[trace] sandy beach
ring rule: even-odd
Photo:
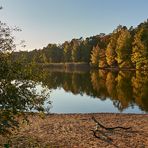
[[[112,148],[116,147],[123,148],[148,148],[148,114],[126,114],[104,113],[98,113],[94,114],[51,114],[46,116],[42,118],[37,114],[28,114],[29,124],[22,123],[19,130],[14,133],[9,137],[9,142],[11,147],[26,148],[30,148],[34,147],[45,148],[75,148]],[[104,128],[98,127],[98,129],[95,133],[97,137],[94,136],[94,132],[91,130],[95,130],[96,124],[92,119],[92,115],[104,126],[109,128],[118,126],[125,127],[131,127],[131,129],[123,129],[105,130]],[[8,138],[0,136],[0,147],[4,147],[4,144],[8,142]]]

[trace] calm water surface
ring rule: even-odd
[[[136,104],[131,106],[130,105],[126,108],[122,110],[118,109],[113,103],[113,102],[110,98],[106,98],[106,100],[102,101],[102,100],[98,98],[94,98],[86,95],[75,95],[69,92],[66,92],[63,88],[61,89],[57,89],[52,91],[51,95],[52,105],[51,112],[54,113],[90,113],[105,112],[109,112],[120,113],[118,112],[127,113],[146,113],[140,109],[139,108]]]
[[[142,73],[137,71],[138,72],[130,71],[132,72],[126,71],[114,72],[101,70],[97,71],[81,72],[52,72],[49,70],[43,72],[46,76],[43,81],[48,87],[51,91],[50,95],[50,99],[52,102],[50,112],[55,113],[90,113],[103,112],[126,113],[148,113],[148,75],[146,71]],[[46,102],[45,105],[46,107]]]

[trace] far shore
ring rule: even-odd
[[[62,148],[92,148],[90,147],[97,148],[112,148],[116,147],[121,148],[131,148],[133,147],[144,148],[148,147],[148,114],[132,114],[110,113],[100,113],[78,114],[51,114],[40,117],[38,113],[27,113],[28,118],[29,120],[29,124],[25,123],[22,123],[19,130],[14,132],[9,138],[0,137],[0,147],[4,147],[2,146],[9,141],[10,146],[24,148],[29,147],[38,147],[45,148],[43,147]],[[108,127],[114,127],[119,126],[127,128],[127,127],[131,127],[131,129],[123,130],[125,129],[117,129],[113,131],[106,130],[102,128],[98,128],[97,137],[95,137],[93,131],[96,127],[96,123],[92,119],[94,116],[96,120],[100,122],[103,126]]]
[[[89,64],[89,63],[82,62],[72,63],[74,62],[71,62],[67,63],[45,63],[47,64],[43,63],[38,63],[38,65],[44,68],[47,68],[55,70],[67,70],[65,71],[74,70],[84,71],[95,70],[99,70],[97,69],[103,70],[118,71],[148,71],[148,70],[140,69],[131,68],[127,68],[111,67],[95,67]]]

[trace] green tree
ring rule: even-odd
[[[58,46],[55,44],[48,44],[48,46],[43,48],[43,49],[38,52],[44,52],[46,56],[49,61],[49,63],[58,63],[62,61],[63,61],[63,49],[59,46]]]
[[[44,111],[43,105],[45,100],[48,96],[44,90],[42,91],[40,95],[38,94],[36,88],[36,84],[40,82],[36,82],[36,76],[34,80],[31,76],[36,74],[33,69],[33,65],[24,63],[18,60],[12,61],[11,56],[13,50],[15,50],[14,38],[12,35],[12,31],[20,31],[17,28],[11,29],[4,23],[0,23],[0,135],[6,135],[10,133],[11,133],[11,129],[14,128],[13,129],[19,126],[19,122],[17,120],[17,116],[22,115],[26,120],[25,116],[24,111],[27,112],[31,110],[32,109],[40,111]]]
[[[70,62],[71,60],[71,52],[70,45],[67,41],[63,44],[64,58],[65,63],[66,62]]]
[[[48,62],[48,60],[44,52],[41,52],[40,57],[39,58],[41,63],[43,63],[47,64]]]
[[[14,50],[16,46],[15,46],[14,42],[14,38],[11,34],[13,30],[19,31],[19,29],[15,28],[17,29],[10,29],[4,22],[3,24],[0,20],[0,53],[5,52],[9,53],[6,51],[11,51],[11,53],[13,49]]]
[[[92,47],[89,42],[89,41],[88,37],[85,41],[84,39],[83,42],[82,42],[80,47],[81,53],[81,62],[85,62],[90,63],[90,59],[91,55],[90,57],[91,53]]]
[[[71,41],[72,51],[72,61],[75,62],[79,62],[81,57],[80,46],[80,41],[76,39],[74,39]]]

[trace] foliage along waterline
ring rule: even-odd
[[[44,106],[44,102],[47,98],[49,99],[49,92],[46,86],[43,86],[40,82],[39,80],[40,76],[35,74],[34,69],[35,71],[36,67],[35,63],[25,63],[19,60],[13,61],[11,61],[11,54],[13,50],[15,50],[16,45],[15,45],[14,41],[14,37],[12,36],[12,32],[15,31],[20,31],[16,28],[12,29],[4,23],[0,22],[0,135],[6,135],[11,133],[15,128],[19,126],[19,123],[17,119],[20,115],[23,119],[27,120],[27,119],[24,112],[27,112],[34,109],[40,112],[44,112],[45,110]],[[40,84],[41,85],[42,85],[42,92],[38,93],[36,86]]]

